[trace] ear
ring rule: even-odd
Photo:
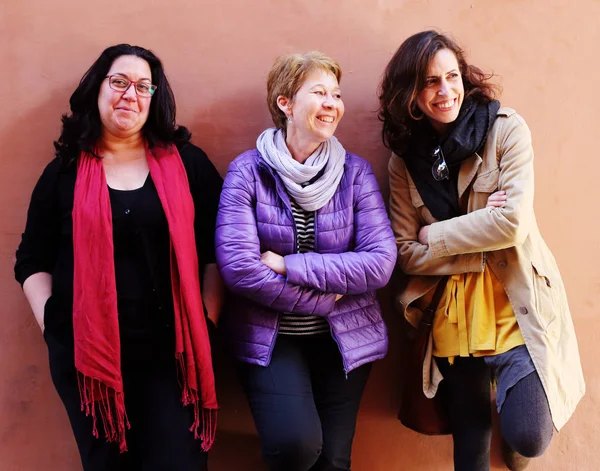
[[[277,104],[280,109],[285,115],[289,117],[291,113],[292,104],[292,100],[284,96],[281,95],[277,97]]]

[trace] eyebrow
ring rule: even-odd
[[[117,75],[122,76],[128,79],[129,80],[131,80],[127,74],[119,72],[115,72],[114,74],[109,74],[112,75]],[[151,78],[147,78],[143,77],[136,81],[145,81],[143,80],[151,81]]]
[[[316,87],[328,88],[323,84],[319,84],[321,83],[317,84],[316,84],[311,87],[310,90],[314,89]],[[338,86],[334,87],[333,90],[340,90],[339,84]]]

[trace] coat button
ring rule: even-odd
[[[129,215],[130,213],[130,209],[126,209],[124,212],[125,215]]]
[[[521,306],[519,310],[520,313],[524,315],[528,314],[528,310],[525,306]]]
[[[506,268],[507,264],[508,263],[504,261],[500,261],[498,264],[498,267],[503,269]]]

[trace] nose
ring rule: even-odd
[[[324,98],[322,105],[325,108],[331,109],[334,108],[335,104],[335,102],[332,95],[329,93],[327,93]]]
[[[443,96],[448,95],[449,90],[449,86],[448,82],[444,79],[443,78],[440,82],[440,86],[437,92],[437,94]]]
[[[127,90],[123,93],[123,98],[132,101],[137,99],[137,97],[135,89],[135,84],[132,82],[129,86]]]

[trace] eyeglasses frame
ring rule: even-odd
[[[137,96],[144,98],[151,98],[155,92],[158,87],[155,85],[150,83],[150,95],[141,95],[138,91],[136,85],[141,81],[133,81],[126,77],[122,75],[118,74],[105,75],[105,79],[109,79],[109,87],[113,90],[122,93],[126,93],[133,84],[134,86],[134,90]],[[114,88],[111,84],[111,78],[115,76],[120,77],[130,82],[128,86],[123,90],[118,90]]]

